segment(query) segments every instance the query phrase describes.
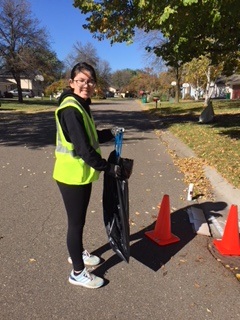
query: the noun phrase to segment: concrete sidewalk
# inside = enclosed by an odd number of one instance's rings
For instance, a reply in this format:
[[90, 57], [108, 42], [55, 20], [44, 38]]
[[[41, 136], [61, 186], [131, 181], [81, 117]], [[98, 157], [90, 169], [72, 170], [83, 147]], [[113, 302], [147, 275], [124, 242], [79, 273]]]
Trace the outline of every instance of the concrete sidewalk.
[[[101, 256], [102, 264], [93, 271], [105, 279], [105, 286], [97, 290], [92, 290], [74, 286], [68, 283], [68, 277], [72, 267], [67, 263], [66, 234], [66, 214], [58, 189], [52, 178], [54, 158], [55, 126], [53, 112], [42, 112], [35, 114], [11, 114], [1, 109], [0, 146], [0, 181], [1, 193], [0, 210], [1, 214], [0, 235], [1, 280], [0, 295], [0, 314], [2, 319], [16, 320], [51, 319], [117, 320], [162, 319], [166, 320], [207, 319], [239, 319], [239, 283], [232, 273], [214, 258], [208, 248], [211, 238], [194, 234], [188, 218], [187, 211], [192, 204], [186, 201], [187, 187], [183, 181], [183, 175], [174, 164], [166, 146], [154, 133], [154, 126], [144, 115], [138, 103], [125, 99], [108, 104], [103, 101], [102, 104], [92, 106], [94, 117], [99, 127], [104, 128], [114, 125], [125, 127], [122, 157], [135, 159], [133, 173], [129, 180], [130, 220], [131, 235], [130, 239], [131, 251], [130, 264], [120, 261], [109, 246], [103, 221], [102, 208], [102, 177], [94, 185], [84, 234], [85, 248]], [[153, 230], [159, 211], [159, 206], [165, 193], [169, 195], [172, 224], [172, 233], [181, 238], [178, 243], [165, 246], [159, 246], [145, 236], [146, 231]], [[112, 142], [102, 146], [102, 154], [106, 159], [114, 147]], [[223, 199], [219, 198], [210, 205], [216, 212]], [[169, 136], [168, 143], [183, 150], [176, 140]]]
[[[224, 179], [214, 168], [209, 166], [205, 166], [204, 171], [206, 176], [209, 180], [212, 186], [215, 200], [223, 203], [214, 211], [210, 203], [202, 203], [202, 207], [206, 216], [208, 217], [209, 221], [209, 227], [211, 228], [212, 236], [215, 238], [220, 238], [223, 236], [224, 230], [231, 205], [237, 205], [240, 209], [240, 189], [235, 188]], [[165, 131], [161, 136], [161, 139], [166, 142], [170, 149], [175, 151], [177, 155], [181, 158], [190, 157], [196, 158], [195, 153], [187, 146], [181, 141], [170, 133], [169, 131]], [[191, 202], [193, 205], [197, 203], [201, 205], [201, 200], [196, 200]]]

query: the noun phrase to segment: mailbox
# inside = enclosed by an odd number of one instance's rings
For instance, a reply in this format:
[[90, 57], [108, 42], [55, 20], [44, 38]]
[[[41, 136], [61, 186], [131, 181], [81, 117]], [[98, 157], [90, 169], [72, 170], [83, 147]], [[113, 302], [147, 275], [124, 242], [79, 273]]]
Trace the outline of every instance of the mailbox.
[[160, 99], [158, 96], [153, 96], [153, 102], [154, 100], [156, 104], [156, 108], [157, 108], [157, 104]]

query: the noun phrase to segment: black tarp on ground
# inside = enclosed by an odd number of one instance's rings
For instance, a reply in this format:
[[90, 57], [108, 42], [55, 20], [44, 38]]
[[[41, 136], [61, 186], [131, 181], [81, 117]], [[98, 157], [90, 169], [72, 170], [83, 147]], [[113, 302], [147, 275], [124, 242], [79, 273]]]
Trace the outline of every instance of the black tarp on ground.
[[133, 160], [129, 159], [125, 159], [117, 156], [115, 150], [110, 153], [108, 160], [109, 162], [120, 165], [122, 172], [122, 179], [116, 179], [105, 173], [104, 175], [103, 198], [103, 211], [104, 221], [109, 242], [111, 247], [116, 254], [124, 261], [129, 262], [130, 253], [129, 236], [130, 231], [129, 228], [129, 202], [128, 179], [132, 172]]

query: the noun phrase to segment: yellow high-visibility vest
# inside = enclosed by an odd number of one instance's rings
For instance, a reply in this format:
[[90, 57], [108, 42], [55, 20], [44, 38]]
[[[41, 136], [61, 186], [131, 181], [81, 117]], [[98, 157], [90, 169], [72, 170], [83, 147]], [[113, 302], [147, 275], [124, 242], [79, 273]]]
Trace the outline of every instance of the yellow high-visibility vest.
[[53, 174], [53, 178], [58, 181], [66, 184], [73, 185], [82, 185], [90, 183], [94, 181], [98, 180], [100, 172], [91, 167], [81, 158], [75, 154], [74, 145], [66, 140], [58, 117], [58, 112], [66, 107], [75, 107], [82, 115], [85, 127], [89, 140], [91, 146], [101, 155], [99, 145], [97, 133], [93, 119], [89, 115], [77, 100], [72, 97], [66, 97], [61, 104], [55, 111], [55, 116], [57, 128], [56, 143], [55, 155], [56, 159]]

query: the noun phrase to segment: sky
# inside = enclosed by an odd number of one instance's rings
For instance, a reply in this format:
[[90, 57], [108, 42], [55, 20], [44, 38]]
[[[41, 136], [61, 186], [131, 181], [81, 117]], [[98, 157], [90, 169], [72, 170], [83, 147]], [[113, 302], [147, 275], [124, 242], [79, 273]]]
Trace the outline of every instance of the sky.
[[128, 45], [126, 43], [110, 45], [110, 40], [100, 41], [93, 38], [91, 33], [87, 30], [83, 29], [82, 25], [85, 23], [85, 15], [81, 14], [80, 9], [73, 7], [73, 0], [28, 0], [31, 6], [32, 15], [40, 21], [40, 27], [45, 27], [50, 37], [51, 49], [56, 53], [59, 60], [63, 61], [73, 51], [73, 47], [76, 42], [80, 42], [83, 46], [87, 43], [91, 42], [100, 58], [108, 62], [111, 68], [112, 72], [128, 68], [133, 70], [140, 69], [147, 67], [144, 61], [144, 55], [146, 52], [139, 42], [134, 44]]

